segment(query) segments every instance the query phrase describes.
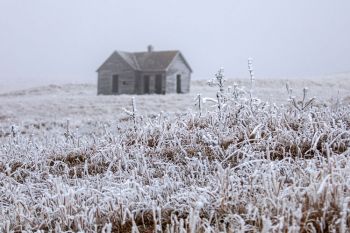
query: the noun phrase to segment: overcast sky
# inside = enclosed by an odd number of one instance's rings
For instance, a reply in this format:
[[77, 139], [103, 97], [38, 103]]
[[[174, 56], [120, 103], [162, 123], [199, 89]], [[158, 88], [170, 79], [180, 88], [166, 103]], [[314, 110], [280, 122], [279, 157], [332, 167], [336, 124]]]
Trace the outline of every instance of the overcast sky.
[[19, 83], [23, 85], [30, 82], [34, 84], [96, 82], [96, 69], [114, 50], [135, 51], [144, 51], [149, 43], [157, 50], [181, 50], [193, 69], [193, 78], [206, 78], [212, 76], [220, 66], [224, 67], [226, 75], [230, 77], [247, 77], [247, 57], [253, 57], [256, 77], [283, 77], [313, 76], [350, 71], [350, 0], [209, 0], [112, 0], [0, 0], [0, 85], [4, 86]]

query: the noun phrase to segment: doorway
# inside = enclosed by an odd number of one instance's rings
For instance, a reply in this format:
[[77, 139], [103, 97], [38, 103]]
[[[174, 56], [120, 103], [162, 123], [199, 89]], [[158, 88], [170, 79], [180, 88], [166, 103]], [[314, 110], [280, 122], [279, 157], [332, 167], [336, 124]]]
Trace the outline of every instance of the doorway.
[[149, 75], [145, 75], [144, 78], [144, 93], [149, 94], [150, 92], [150, 77]]
[[178, 93], [182, 93], [181, 86], [181, 75], [178, 74], [176, 77], [176, 92]]
[[117, 75], [113, 75], [112, 80], [112, 92], [114, 93], [118, 93], [119, 91], [119, 76]]
[[162, 94], [162, 75], [156, 75], [155, 84], [155, 90], [156, 94]]

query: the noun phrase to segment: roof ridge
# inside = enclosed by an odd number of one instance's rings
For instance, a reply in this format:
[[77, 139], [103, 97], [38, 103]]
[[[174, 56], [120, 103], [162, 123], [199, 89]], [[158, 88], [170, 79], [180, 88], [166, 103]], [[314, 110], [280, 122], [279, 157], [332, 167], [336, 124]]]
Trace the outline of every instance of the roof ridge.
[[161, 50], [157, 51], [151, 51], [153, 52], [143, 51], [131, 52], [129, 53], [136, 54], [141, 54], [148, 53], [152, 54], [151, 53], [155, 54], [156, 53], [171, 52], [181, 52], [178, 50]]

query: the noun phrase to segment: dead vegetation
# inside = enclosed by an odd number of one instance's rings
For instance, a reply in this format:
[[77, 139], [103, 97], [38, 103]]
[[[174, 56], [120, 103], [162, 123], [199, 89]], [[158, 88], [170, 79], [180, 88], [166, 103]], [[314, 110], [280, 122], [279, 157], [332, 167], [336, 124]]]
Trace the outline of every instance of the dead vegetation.
[[192, 112], [176, 115], [161, 114], [147, 117], [132, 112], [132, 116], [119, 121], [88, 121], [77, 123], [49, 121], [5, 127], [1, 128], [0, 149], [0, 228], [2, 232], [35, 232], [39, 231], [70, 232], [273, 232], [348, 232], [350, 228], [350, 150], [349, 105], [345, 104], [337, 107], [298, 101], [282, 106], [277, 106], [251, 99], [226, 99], [222, 99], [220, 109], [216, 105], [205, 112]]

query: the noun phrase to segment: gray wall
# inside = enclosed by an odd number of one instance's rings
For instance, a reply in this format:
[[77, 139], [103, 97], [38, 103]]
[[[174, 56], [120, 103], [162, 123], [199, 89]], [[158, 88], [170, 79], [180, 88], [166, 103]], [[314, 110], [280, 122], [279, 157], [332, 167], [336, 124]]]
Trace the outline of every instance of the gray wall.
[[[177, 54], [170, 66], [168, 68], [166, 72], [162, 71], [154, 71], [144, 72], [136, 71], [115, 51], [98, 70], [98, 89], [97, 94], [145, 94], [145, 84], [144, 76], [150, 76], [149, 85], [149, 94], [156, 93], [156, 76], [161, 74], [162, 80], [161, 93], [176, 93], [177, 91], [176, 83], [177, 75], [181, 75], [181, 92], [186, 93], [190, 91], [190, 87], [191, 71], [185, 63], [181, 54]], [[119, 79], [118, 86], [118, 92], [113, 93], [113, 75], [118, 75]]]
[[[163, 71], [152, 71], [148, 72], [140, 72], [139, 75], [139, 82], [136, 84], [138, 92], [136, 93], [141, 94], [151, 94], [156, 93], [156, 77], [157, 75], [161, 75], [162, 76], [162, 80], [161, 93], [166, 93], [166, 83], [165, 72]], [[145, 83], [144, 76], [148, 76], [150, 77], [149, 88], [149, 93], [146, 93], [144, 92], [145, 88], [144, 89]]]
[[185, 63], [182, 56], [179, 54], [177, 54], [167, 71], [166, 74], [166, 93], [176, 93], [176, 80], [177, 75], [181, 75], [181, 92], [183, 93], [187, 93], [191, 90], [190, 89], [191, 71]]
[[[134, 94], [136, 90], [135, 91], [137, 73], [125, 61], [117, 52], [114, 52], [100, 68], [98, 71], [98, 89], [97, 94]], [[119, 89], [118, 93], [112, 93], [112, 87], [113, 75], [119, 75]]]

